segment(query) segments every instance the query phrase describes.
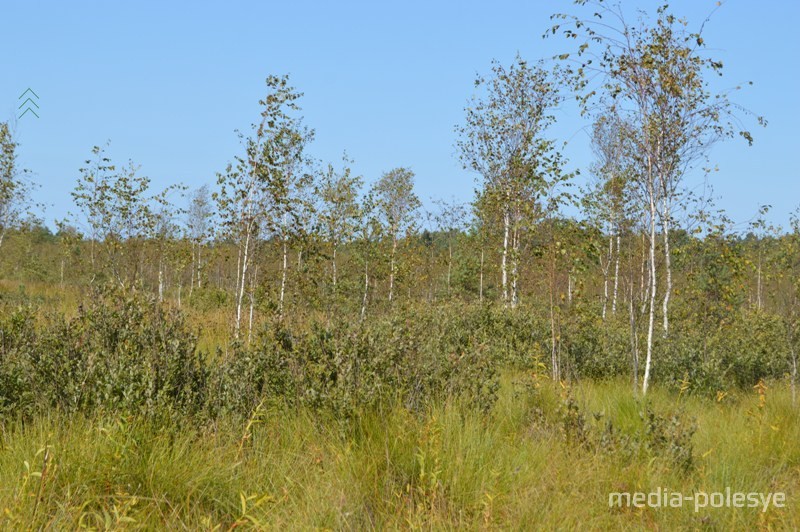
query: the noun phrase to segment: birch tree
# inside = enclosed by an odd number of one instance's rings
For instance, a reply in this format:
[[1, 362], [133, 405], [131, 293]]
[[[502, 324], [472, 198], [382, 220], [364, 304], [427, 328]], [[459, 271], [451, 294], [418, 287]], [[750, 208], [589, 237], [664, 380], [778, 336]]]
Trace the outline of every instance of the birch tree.
[[389, 279], [388, 298], [389, 302], [393, 302], [397, 267], [397, 254], [399, 241], [404, 235], [408, 235], [414, 226], [416, 210], [422, 205], [413, 190], [414, 184], [414, 174], [410, 169], [399, 167], [384, 173], [374, 186], [373, 191], [377, 209], [385, 226], [385, 231], [390, 240], [389, 265]]
[[782, 237], [779, 244], [778, 261], [784, 288], [778, 291], [778, 300], [786, 332], [789, 351], [790, 388], [793, 406], [797, 404], [798, 353], [800, 338], [800, 208], [792, 214], [790, 222], [790, 232]]
[[467, 217], [467, 212], [464, 206], [454, 200], [450, 202], [440, 200], [435, 202], [440, 210], [436, 217], [437, 224], [440, 231], [444, 233], [447, 241], [446, 278], [446, 293], [449, 298], [451, 292], [451, 283], [453, 263], [454, 240], [466, 229]]
[[238, 340], [240, 335], [244, 295], [253, 254], [262, 228], [264, 214], [266, 207], [262, 186], [263, 174], [263, 164], [260, 153], [263, 136], [263, 126], [258, 126], [255, 137], [245, 140], [245, 156], [236, 158], [235, 164], [229, 164], [224, 173], [218, 174], [218, 182], [220, 189], [214, 196], [222, 222], [225, 236], [235, 244], [237, 251], [237, 258], [234, 295], [234, 316], [233, 320], [234, 336]]
[[[314, 132], [303, 125], [300, 119], [287, 114], [274, 124], [275, 134], [269, 146], [271, 152], [269, 157], [270, 165], [267, 175], [266, 189], [269, 204], [266, 221], [269, 236], [278, 238], [281, 248], [281, 275], [278, 306], [278, 317], [283, 318], [289, 267], [289, 249], [292, 241], [303, 243], [308, 236], [311, 222], [314, 216], [314, 205], [310, 196], [313, 184], [313, 174], [310, 168], [311, 164], [305, 153], [307, 145], [313, 140]], [[302, 95], [287, 87], [288, 93], [298, 98]], [[302, 261], [302, 246], [297, 259]], [[299, 108], [293, 103], [293, 108], [296, 112]]]
[[0, 122], [0, 246], [1, 248], [8, 230], [20, 221], [28, 203], [30, 188], [23, 177], [27, 172], [18, 165], [18, 145], [7, 122]]
[[554, 148], [554, 144], [543, 136], [554, 120], [553, 111], [561, 101], [556, 81], [552, 74], [539, 65], [531, 66], [518, 55], [509, 69], [494, 61], [491, 79], [478, 78], [475, 83], [479, 93], [474, 96], [465, 111], [465, 123], [457, 128], [460, 138], [457, 144], [463, 166], [478, 173], [483, 180], [481, 194], [483, 204], [498, 212], [502, 225], [501, 281], [503, 304], [514, 308], [518, 302], [518, 283], [520, 256], [524, 227], [529, 223], [536, 198], [544, 189], [541, 177], [547, 171], [544, 167]]
[[603, 291], [602, 318], [605, 319], [608, 305], [610, 300], [612, 314], [616, 314], [619, 287], [622, 232], [625, 225], [630, 203], [630, 178], [626, 155], [627, 127], [612, 108], [597, 118], [592, 128], [591, 144], [595, 155], [595, 162], [592, 166], [592, 173], [595, 179], [583, 200], [584, 207], [608, 241], [607, 252], [598, 253], [603, 279]]
[[357, 231], [356, 250], [361, 259], [363, 270], [363, 290], [361, 296], [360, 321], [365, 321], [369, 300], [372, 265], [375, 261], [376, 245], [382, 234], [382, 227], [376, 211], [376, 201], [371, 189], [362, 199], [359, 205], [359, 221]]
[[329, 165], [320, 187], [320, 197], [322, 205], [319, 215], [321, 224], [331, 252], [331, 280], [332, 292], [335, 297], [337, 293], [338, 276], [337, 254], [341, 245], [348, 242], [353, 238], [357, 228], [359, 217], [359, 208], [358, 199], [363, 181], [361, 177], [353, 175], [351, 168], [352, 161], [344, 154], [342, 162], [342, 168], [338, 171], [334, 169], [333, 165]]
[[202, 288], [203, 266], [203, 250], [213, 236], [213, 214], [210, 191], [208, 185], [203, 185], [190, 194], [186, 225], [187, 235], [191, 243], [190, 286], [190, 298], [196, 285], [198, 289]]
[[240, 134], [245, 153], [236, 157], [234, 162], [228, 165], [225, 172], [218, 175], [219, 191], [214, 194], [227, 236], [235, 242], [237, 250], [234, 326], [234, 336], [239, 339], [246, 291], [253, 309], [254, 288], [252, 263], [256, 252], [264, 237], [277, 235], [282, 244], [283, 251], [280, 305], [281, 312], [285, 292], [291, 217], [297, 213], [292, 204], [293, 193], [298, 182], [304, 147], [314, 134], [300, 126], [297, 101], [302, 95], [289, 85], [288, 76], [270, 76], [266, 79], [267, 95], [259, 103], [262, 109], [259, 122], [252, 125], [250, 137]]
[[657, 9], [654, 22], [641, 16], [635, 23], [629, 23], [620, 5], [598, 0], [577, 0], [576, 4], [590, 9], [592, 16], [558, 14], [553, 17], [561, 22], [552, 27], [550, 33], [562, 32], [566, 38], [580, 42], [576, 54], [565, 53], [559, 56], [574, 76], [578, 98], [585, 112], [598, 103], [606, 107], [611, 100], [625, 121], [632, 125], [630, 156], [634, 162], [640, 196], [646, 206], [649, 238], [649, 314], [647, 349], [642, 390], [646, 394], [651, 368], [657, 293], [656, 239], [659, 228], [663, 242], [665, 276], [662, 312], [664, 335], [669, 331], [669, 304], [672, 291], [670, 236], [678, 199], [683, 191], [683, 179], [696, 164], [707, 159], [710, 148], [718, 141], [738, 134], [752, 144], [752, 135], [742, 125], [739, 115], [744, 111], [729, 100], [729, 92], [713, 93], [707, 77], [721, 73], [722, 63], [706, 56], [703, 32], [706, 20], [697, 31], [689, 31], [687, 20], [674, 17], [665, 3]]
[[92, 281], [98, 273], [105, 270], [121, 289], [131, 288], [140, 280], [144, 264], [145, 241], [152, 235], [157, 224], [156, 208], [171, 209], [168, 198], [172, 191], [182, 188], [182, 185], [171, 185], [159, 193], [153, 194], [150, 187], [151, 181], [149, 177], [141, 175], [139, 166], [130, 161], [119, 170], [105, 153], [105, 148], [95, 146], [92, 150], [92, 158], [86, 160], [71, 196], [81, 215], [73, 216], [77, 224], [87, 225], [90, 242], [90, 260], [93, 274]]

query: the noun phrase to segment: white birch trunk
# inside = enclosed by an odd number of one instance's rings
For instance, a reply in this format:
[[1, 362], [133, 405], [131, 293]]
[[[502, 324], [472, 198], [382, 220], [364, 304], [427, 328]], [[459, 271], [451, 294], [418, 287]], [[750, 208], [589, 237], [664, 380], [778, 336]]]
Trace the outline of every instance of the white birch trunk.
[[509, 301], [507, 264], [508, 258], [509, 237], [510, 225], [510, 218], [508, 213], [504, 213], [504, 231], [503, 250], [501, 262], [501, 279], [503, 299], [504, 306], [507, 306]]
[[758, 310], [762, 310], [762, 261], [760, 251], [759, 253], [759, 259], [757, 273], [757, 306]]
[[332, 276], [333, 292], [335, 296], [337, 289], [337, 264], [336, 260], [337, 250], [337, 246], [334, 242], [332, 252]]
[[240, 257], [240, 268], [237, 266], [237, 289], [236, 306], [235, 329], [235, 336], [238, 340], [240, 334], [242, 309], [248, 265], [249, 261], [250, 231], [248, 227], [245, 239], [245, 244]]
[[195, 274], [196, 252], [196, 243], [192, 241], [191, 250], [191, 255], [190, 278], [190, 292], [189, 296], [191, 300], [195, 283]]
[[612, 310], [612, 314], [616, 313], [617, 302], [618, 288], [619, 277], [620, 255], [620, 236], [617, 232], [616, 239], [616, 249], [615, 264], [614, 283], [613, 287]]
[[389, 302], [393, 301], [394, 284], [395, 276], [395, 257], [397, 246], [397, 241], [396, 237], [393, 237], [392, 249], [390, 261], [390, 268], [389, 291], [388, 298]]
[[251, 274], [250, 288], [248, 292], [249, 304], [248, 330], [247, 341], [247, 345], [250, 345], [252, 336], [254, 317], [255, 291], [257, 281], [258, 269], [257, 264], [252, 275]]
[[282, 243], [282, 267], [281, 284], [278, 309], [279, 318], [283, 318], [283, 313], [285, 293], [288, 265], [288, 246], [285, 236]]
[[362, 301], [361, 314], [361, 321], [365, 320], [366, 311], [368, 296], [369, 284], [369, 280], [368, 261], [365, 261], [364, 289]]
[[663, 329], [665, 338], [669, 332], [669, 320], [668, 315], [669, 305], [672, 289], [672, 279], [671, 258], [670, 243], [669, 239], [670, 231], [669, 209], [665, 207], [664, 220], [663, 224], [664, 232], [664, 246], [666, 282], [665, 291], [662, 310], [663, 314]]
[[609, 271], [613, 253], [613, 237], [609, 237], [609, 249], [607, 258], [604, 265], [601, 260], [601, 267], [603, 274], [603, 302], [601, 316], [604, 321], [606, 318], [608, 301], [609, 299]]
[[573, 281], [572, 272], [568, 273], [568, 304], [571, 305], [572, 303]]
[[792, 406], [796, 405], [796, 396], [797, 378], [798, 368], [797, 355], [795, 347], [793, 342], [790, 342], [791, 344], [792, 365], [791, 386]]
[[197, 288], [200, 289], [202, 288], [201, 265], [201, 260], [202, 244], [198, 244], [197, 255], [196, 278], [197, 284]]
[[[654, 323], [655, 323], [656, 288], [656, 267], [655, 258], [656, 236], [656, 202], [654, 186], [651, 179], [648, 183], [648, 190], [650, 198], [650, 231], [649, 254], [649, 269], [650, 281], [648, 334], [647, 339], [647, 350], [642, 388], [642, 394], [645, 396], [649, 385], [650, 373], [652, 362]], [[652, 175], [650, 171], [647, 174]]]

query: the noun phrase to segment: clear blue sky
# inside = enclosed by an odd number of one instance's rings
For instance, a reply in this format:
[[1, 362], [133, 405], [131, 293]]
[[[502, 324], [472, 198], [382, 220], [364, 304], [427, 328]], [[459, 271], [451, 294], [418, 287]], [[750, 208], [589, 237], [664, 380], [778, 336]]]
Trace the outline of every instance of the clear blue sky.
[[[42, 186], [36, 199], [47, 204], [46, 220], [63, 217], [72, 207], [69, 193], [92, 146], [111, 140], [111, 156], [118, 164], [132, 158], [159, 188], [178, 181], [194, 186], [212, 182], [239, 148], [234, 129], [246, 129], [256, 118], [266, 75], [289, 73], [295, 86], [305, 93], [302, 103], [306, 122], [318, 132], [311, 154], [326, 161], [338, 161], [344, 149], [356, 160], [355, 170], [369, 182], [394, 166], [410, 166], [417, 174], [417, 193], [423, 198], [438, 197], [470, 200], [476, 176], [462, 170], [455, 157], [453, 126], [461, 120], [476, 72], [486, 73], [493, 58], [509, 63], [518, 51], [529, 60], [551, 55], [565, 46], [562, 40], [541, 40], [552, 13], [572, 9], [572, 1], [401, 1], [127, 2], [45, 2], [6, 0], [0, 6], [0, 120], [14, 119], [19, 95], [29, 86], [39, 95], [39, 119], [25, 116], [16, 123], [23, 162]], [[721, 169], [710, 178], [722, 205], [737, 222], [751, 218], [761, 203], [774, 205], [772, 220], [784, 224], [800, 200], [798, 73], [800, 3], [795, 0], [729, 1], [717, 12], [706, 31], [706, 41], [726, 66], [725, 87], [752, 79], [756, 84], [735, 96], [738, 102], [769, 120], [769, 128], [755, 131], [756, 143], [751, 149], [739, 141], [717, 147], [711, 156]], [[556, 133], [572, 140], [566, 151], [573, 167], [586, 168], [590, 160], [582, 120], [567, 109], [559, 117]], [[673, 11], [698, 24], [717, 2], [710, 0], [672, 1]], [[657, 2], [624, 2], [625, 6], [654, 10]]]

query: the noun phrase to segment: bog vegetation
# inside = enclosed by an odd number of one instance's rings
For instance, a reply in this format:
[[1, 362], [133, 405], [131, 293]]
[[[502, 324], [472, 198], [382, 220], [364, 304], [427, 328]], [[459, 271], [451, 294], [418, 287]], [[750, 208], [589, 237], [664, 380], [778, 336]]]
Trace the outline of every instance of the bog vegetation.
[[[765, 124], [712, 86], [723, 65], [709, 56], [702, 34], [664, 8], [631, 22], [619, 7], [580, 0], [572, 13], [554, 15], [548, 38], [564, 38], [564, 53], [547, 61], [494, 63], [476, 85], [457, 130], [457, 155], [480, 185], [471, 204], [417, 198], [412, 169], [400, 166], [368, 179], [353, 174], [351, 159], [325, 164], [310, 157], [314, 133], [301, 116], [302, 96], [286, 76], [269, 76], [256, 120], [212, 186], [155, 189], [133, 162], [111, 161], [104, 146], [93, 147], [75, 177], [71, 214], [53, 232], [32, 214], [30, 177], [17, 161], [18, 143], [9, 124], [0, 124], [0, 521], [5, 528], [348, 528], [643, 527], [796, 527], [800, 456], [796, 390], [800, 313], [800, 218], [784, 229], [768, 225], [766, 205], [743, 232], [706, 198], [691, 194], [685, 180], [713, 164], [711, 148], [720, 141], [753, 143], [748, 126]], [[676, 491], [787, 492], [785, 509], [704, 511], [608, 508], [608, 492], [660, 487]], [[596, 162], [580, 172], [568, 163], [568, 147], [550, 133], [559, 109], [575, 97], [590, 130]]]

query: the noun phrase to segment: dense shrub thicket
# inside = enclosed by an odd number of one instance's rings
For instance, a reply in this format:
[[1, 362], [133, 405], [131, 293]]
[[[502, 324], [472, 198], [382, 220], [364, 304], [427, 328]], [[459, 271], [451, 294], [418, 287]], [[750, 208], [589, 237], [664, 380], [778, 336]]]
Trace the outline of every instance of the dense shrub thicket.
[[246, 415], [264, 401], [290, 407], [303, 405], [349, 415], [357, 408], [376, 406], [385, 400], [398, 400], [411, 409], [420, 409], [437, 397], [452, 396], [484, 411], [492, 406], [497, 389], [497, 360], [505, 346], [488, 346], [479, 322], [489, 320], [488, 314], [471, 314], [463, 318], [454, 312], [412, 320], [415, 314], [402, 312], [391, 318], [363, 324], [312, 322], [301, 330], [277, 322], [265, 328], [250, 346], [235, 342], [226, 352], [206, 353], [197, 351], [197, 338], [180, 312], [146, 298], [104, 294], [70, 320], [58, 315], [38, 318], [32, 306], [20, 306], [0, 317], [0, 412], [26, 417], [50, 409], [66, 412], [91, 412], [99, 409], [148, 414], [178, 414], [210, 420], [223, 414]]
[[[658, 334], [655, 338], [654, 381], [672, 388], [705, 395], [711, 395], [734, 388], [749, 388], [763, 379], [783, 379], [791, 377], [791, 348], [788, 342], [785, 323], [775, 315], [747, 309], [731, 314], [729, 319], [713, 328], [704, 328], [690, 319], [674, 323], [675, 327], [668, 337]], [[625, 316], [603, 320], [598, 316], [578, 311], [563, 324], [561, 342], [569, 374], [574, 378], [605, 378], [623, 375], [632, 375], [632, 365], [630, 325]], [[640, 373], [644, 363], [642, 347], [640, 344]]]
[[[261, 403], [289, 407], [307, 406], [349, 417], [360, 409], [376, 407], [387, 401], [399, 402], [412, 410], [421, 410], [433, 399], [451, 397], [484, 412], [493, 406], [501, 368], [546, 372], [551, 343], [545, 316], [532, 310], [505, 311], [491, 306], [412, 307], [362, 322], [310, 320], [299, 325], [276, 321], [265, 327], [247, 346], [241, 341], [214, 353], [198, 351], [197, 338], [181, 312], [141, 296], [124, 296], [108, 292], [99, 294], [71, 320], [59, 315], [39, 316], [32, 306], [17, 305], [0, 313], [0, 412], [24, 418], [50, 409], [70, 413], [113, 409], [132, 413], [181, 415], [210, 420], [223, 415], [248, 415]], [[762, 313], [743, 313], [709, 333], [688, 327], [659, 340], [654, 379], [669, 386], [704, 394], [750, 386], [762, 379], [782, 379], [790, 369], [780, 322]], [[622, 319], [601, 320], [578, 311], [561, 323], [560, 354], [568, 378], [606, 378], [632, 374], [628, 324]]]

